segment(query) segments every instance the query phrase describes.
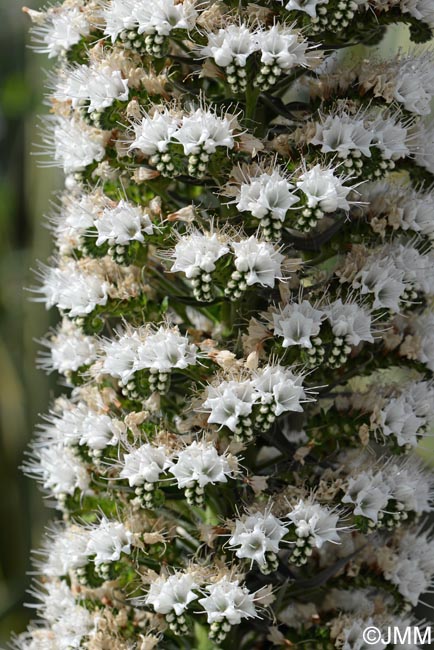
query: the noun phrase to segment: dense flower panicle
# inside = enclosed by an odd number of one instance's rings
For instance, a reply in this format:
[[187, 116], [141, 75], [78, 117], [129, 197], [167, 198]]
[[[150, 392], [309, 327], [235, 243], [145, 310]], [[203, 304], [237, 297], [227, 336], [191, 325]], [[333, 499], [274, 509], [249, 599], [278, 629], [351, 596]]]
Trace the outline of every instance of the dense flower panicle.
[[[409, 613], [433, 587], [434, 567], [433, 532], [424, 524], [434, 507], [434, 479], [415, 449], [427, 451], [434, 419], [433, 129], [428, 120], [434, 88], [431, 50], [420, 48], [380, 61], [378, 47], [390, 24], [405, 25], [412, 43], [428, 43], [434, 28], [432, 0], [235, 2], [227, 0], [60, 0], [42, 11], [24, 10], [32, 18], [34, 47], [56, 61], [49, 79], [50, 114], [40, 148], [67, 177], [48, 219], [55, 253], [40, 269], [36, 299], [60, 311], [61, 321], [41, 342], [40, 367], [61, 374], [62, 391], [39, 426], [23, 466], [60, 514], [36, 558], [37, 579], [32, 591], [40, 620], [15, 640], [16, 650], [136, 650], [210, 648], [225, 650], [293, 646], [329, 650], [361, 650], [366, 626], [406, 628], [420, 623]], [[369, 45], [360, 59], [356, 43]]]

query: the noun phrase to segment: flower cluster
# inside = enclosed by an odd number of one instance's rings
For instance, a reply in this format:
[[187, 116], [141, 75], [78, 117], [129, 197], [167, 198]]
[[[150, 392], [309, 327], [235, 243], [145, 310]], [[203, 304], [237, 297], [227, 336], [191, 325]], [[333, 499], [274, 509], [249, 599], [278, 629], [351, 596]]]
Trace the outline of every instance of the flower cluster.
[[55, 252], [40, 268], [36, 299], [60, 311], [60, 321], [41, 341], [40, 367], [59, 373], [62, 391], [42, 420], [22, 469], [36, 479], [60, 515], [36, 557], [34, 593], [40, 620], [15, 640], [16, 650], [200, 648], [302, 647], [357, 650], [365, 627], [418, 625], [409, 612], [431, 588], [434, 572], [433, 534], [424, 524], [433, 508], [434, 485], [431, 473], [415, 450], [428, 444], [434, 417], [434, 294], [433, 249], [434, 128], [429, 123], [429, 106], [433, 91], [432, 54], [427, 50], [381, 61], [370, 46], [358, 64], [353, 56], [353, 44], [377, 45], [391, 22], [407, 26], [413, 43], [428, 42], [434, 27], [434, 12], [428, 0], [293, 0], [248, 2], [197, 0], [61, 0], [40, 12], [26, 9], [34, 24], [34, 47], [54, 60], [49, 79], [50, 114], [42, 131], [41, 153], [66, 173], [65, 184], [48, 219]]

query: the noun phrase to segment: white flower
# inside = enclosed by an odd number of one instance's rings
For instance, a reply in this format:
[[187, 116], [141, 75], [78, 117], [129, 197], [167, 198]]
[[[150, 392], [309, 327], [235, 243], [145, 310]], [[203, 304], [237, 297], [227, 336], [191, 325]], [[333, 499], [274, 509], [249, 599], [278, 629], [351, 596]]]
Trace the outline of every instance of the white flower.
[[97, 355], [97, 342], [94, 337], [84, 335], [81, 329], [74, 322], [67, 318], [63, 318], [61, 324], [57, 329], [52, 336], [40, 342], [49, 349], [49, 356], [43, 355], [39, 356], [39, 365], [49, 371], [55, 370], [62, 374], [77, 371], [80, 367], [89, 365], [94, 361]]
[[434, 128], [428, 124], [421, 123], [417, 125], [417, 129], [415, 133], [415, 162], [419, 165], [426, 168], [430, 173], [434, 173], [434, 156], [433, 152], [434, 148]]
[[90, 478], [86, 467], [77, 456], [72, 449], [61, 444], [53, 444], [40, 448], [34, 447], [34, 459], [25, 464], [24, 468], [29, 475], [37, 477], [45, 488], [57, 496], [65, 494], [73, 495], [76, 489], [86, 492], [89, 488]]
[[198, 485], [202, 488], [209, 484], [222, 483], [227, 483], [227, 476], [232, 476], [233, 472], [227, 460], [224, 455], [219, 455], [213, 443], [199, 442], [194, 441], [177, 454], [176, 459], [171, 466], [170, 471], [176, 479], [179, 489], [189, 488]]
[[118, 561], [123, 553], [130, 554], [131, 550], [132, 533], [126, 529], [123, 523], [115, 521], [110, 521], [104, 517], [100, 521], [99, 525], [90, 529], [88, 542], [86, 551], [89, 556], [94, 556], [94, 561], [97, 566], [106, 563]]
[[235, 527], [229, 540], [230, 547], [237, 547], [236, 556], [241, 559], [245, 558], [256, 562], [261, 566], [266, 563], [266, 553], [269, 552], [276, 554], [279, 552], [279, 544], [282, 538], [288, 533], [288, 529], [282, 525], [281, 521], [269, 512], [264, 514], [258, 512], [252, 515], [246, 516], [235, 522]]
[[[286, 2], [285, 7], [288, 11], [301, 11], [308, 14], [311, 18], [315, 18], [317, 15], [317, 5], [322, 4], [327, 4], [329, 0], [289, 0], [289, 2]], [[285, 0], [279, 0], [280, 2], [285, 3]]]
[[138, 33], [151, 34], [156, 32], [159, 36], [168, 36], [175, 29], [191, 30], [194, 26], [199, 13], [195, 10], [195, 2], [190, 0], [183, 0], [183, 2], [177, 2], [174, 0], [157, 0], [151, 5], [141, 2], [136, 4], [134, 15]]
[[300, 40], [300, 34], [297, 30], [276, 24], [267, 30], [258, 30], [256, 37], [258, 48], [261, 52], [261, 61], [264, 65], [272, 67], [276, 65], [282, 70], [286, 72], [290, 71], [294, 66], [308, 66], [308, 60], [306, 56], [308, 47], [306, 42]]
[[135, 331], [131, 334], [125, 334], [117, 340], [111, 340], [106, 342], [103, 347], [104, 353], [102, 371], [116, 378], [120, 379], [122, 384], [125, 386], [135, 373], [135, 369], [138, 349], [140, 344], [140, 339]]
[[138, 206], [133, 205], [121, 199], [115, 208], [105, 208], [100, 218], [95, 219], [95, 225], [98, 232], [98, 237], [96, 241], [97, 247], [108, 241], [112, 245], [125, 245], [133, 241], [144, 242], [143, 232], [149, 235], [153, 234], [153, 226], [148, 215]]
[[154, 483], [158, 481], [162, 472], [170, 466], [166, 449], [161, 446], [157, 447], [148, 443], [146, 443], [124, 455], [122, 462], [123, 466], [119, 476], [128, 480], [130, 487], [140, 486], [144, 483]]
[[191, 602], [199, 597], [192, 591], [199, 588], [192, 576], [186, 573], [177, 573], [166, 578], [161, 576], [152, 581], [149, 592], [144, 601], [146, 605], [152, 605], [155, 612], [164, 615], [174, 611], [177, 616], [181, 616]]
[[91, 164], [96, 161], [101, 161], [105, 154], [105, 137], [103, 132], [86, 126], [84, 122], [80, 121], [75, 118], [67, 118], [56, 116], [54, 123], [53, 137], [54, 147], [53, 157], [55, 162], [63, 168], [65, 174], [81, 171]]
[[399, 397], [391, 399], [381, 410], [379, 414], [382, 427], [382, 432], [387, 436], [393, 435], [400, 446], [408, 444], [415, 446], [417, 443], [417, 431], [424, 421], [416, 416], [413, 412], [411, 406], [407, 401], [403, 395]]
[[231, 24], [215, 33], [210, 33], [207, 35], [208, 41], [207, 45], [201, 48], [199, 52], [201, 56], [213, 58], [217, 65], [224, 68], [234, 64], [240, 67], [244, 67], [249, 56], [258, 49], [258, 45], [255, 34], [244, 24], [237, 25]]
[[193, 233], [183, 236], [176, 245], [173, 254], [174, 261], [170, 270], [173, 272], [184, 272], [187, 278], [192, 279], [202, 272], [211, 273], [215, 270], [217, 260], [221, 257], [229, 252], [229, 247], [220, 239], [216, 233], [212, 234], [203, 234], [199, 232], [193, 232]]
[[399, 102], [401, 102], [406, 110], [419, 115], [428, 115], [430, 112], [430, 103], [434, 93], [434, 85], [433, 64], [432, 55], [430, 53], [417, 57], [411, 56], [405, 57], [399, 61], [397, 65], [391, 67], [391, 77], [389, 81], [394, 87], [393, 97]]
[[350, 477], [348, 483], [346, 493], [342, 499], [342, 503], [350, 503], [356, 506], [354, 509], [354, 514], [363, 516], [377, 523], [378, 519], [378, 514], [386, 507], [388, 502], [392, 495], [390, 489], [385, 480], [381, 472], [374, 474], [369, 471], [363, 471], [356, 477]]
[[249, 593], [248, 588], [239, 586], [239, 581], [231, 581], [225, 576], [217, 582], [206, 587], [206, 591], [209, 595], [199, 600], [207, 615], [207, 622], [210, 624], [217, 622], [227, 621], [230, 625], [238, 625], [244, 618], [248, 619], [257, 617], [257, 614], [254, 603], [254, 594]]
[[90, 313], [99, 305], [106, 305], [108, 298], [108, 283], [97, 276], [90, 273], [84, 272], [79, 269], [74, 261], [70, 260], [63, 267], [48, 267], [45, 271], [42, 286], [36, 290], [44, 296], [47, 309], [55, 305], [60, 310], [67, 311], [70, 317], [83, 316]]
[[238, 242], [233, 242], [232, 245], [235, 255], [234, 263], [237, 270], [245, 275], [245, 280], [248, 286], [258, 284], [272, 288], [275, 284], [275, 279], [282, 279], [282, 274], [281, 265], [284, 259], [283, 255], [277, 251], [273, 245], [267, 242], [258, 241], [256, 237], [252, 235], [249, 239]]
[[137, 353], [137, 358], [135, 364], [135, 370], [150, 369], [154, 369], [163, 372], [168, 372], [175, 368], [180, 369], [184, 369], [191, 365], [195, 365], [197, 358], [196, 354], [197, 350], [197, 346], [190, 343], [188, 337], [182, 335], [175, 329], [172, 330], [161, 326], [157, 332], [148, 334], [138, 348]]
[[162, 153], [167, 151], [168, 145], [173, 140], [173, 136], [178, 128], [178, 121], [169, 110], [164, 109], [155, 111], [151, 117], [148, 113], [144, 115], [140, 124], [133, 124], [135, 138], [128, 149], [131, 151], [137, 149], [146, 155], [151, 156], [157, 153]]
[[81, 65], [71, 69], [65, 77], [60, 77], [54, 95], [59, 101], [70, 101], [73, 108], [86, 104], [88, 113], [99, 111], [109, 107], [116, 100], [124, 101], [128, 99], [129, 92], [128, 85], [128, 79], [123, 78], [120, 70], [113, 68], [109, 61], [89, 66]]
[[137, 0], [111, 0], [111, 2], [106, 4], [103, 9], [102, 15], [105, 21], [104, 34], [110, 36], [113, 43], [123, 30], [132, 30], [135, 26], [135, 14], [134, 10], [137, 5]]
[[316, 124], [316, 131], [314, 137], [309, 141], [313, 144], [321, 146], [321, 152], [326, 153], [337, 153], [342, 157], [347, 157], [351, 151], [357, 151], [367, 157], [371, 157], [371, 153], [370, 148], [373, 144], [374, 138], [374, 132], [366, 128], [363, 119], [358, 119], [343, 112], [338, 115], [327, 115], [324, 121]]
[[395, 465], [387, 466], [387, 481], [393, 494], [393, 498], [399, 503], [403, 505], [405, 510], [418, 514], [427, 513], [432, 512], [433, 488], [433, 483], [431, 475], [423, 468], [419, 462], [411, 456], [399, 465]]
[[431, 312], [426, 312], [417, 316], [412, 323], [412, 328], [417, 337], [419, 338], [420, 342], [417, 352], [417, 356], [418, 360], [425, 364], [429, 370], [434, 371], [434, 314]]
[[258, 396], [250, 380], [240, 381], [231, 380], [222, 382], [216, 386], [208, 386], [208, 396], [202, 407], [210, 412], [208, 419], [208, 424], [217, 424], [228, 427], [233, 432], [235, 432], [239, 423], [239, 417], [243, 418], [247, 417], [251, 414], [253, 406]]
[[218, 147], [225, 147], [231, 150], [234, 146], [233, 128], [231, 121], [228, 117], [219, 116], [211, 111], [198, 108], [194, 113], [183, 117], [179, 129], [174, 133], [173, 138], [183, 145], [184, 154], [188, 156], [201, 153], [203, 151], [209, 154], [214, 154]]
[[88, 530], [77, 526], [72, 526], [63, 530], [55, 530], [47, 545], [47, 558], [43, 565], [43, 570], [45, 574], [51, 577], [55, 576], [59, 577], [68, 575], [69, 571], [84, 567], [87, 563], [88, 559], [88, 555], [86, 551], [88, 540]]
[[75, 605], [64, 614], [58, 621], [53, 624], [52, 629], [59, 640], [59, 646], [60, 650], [68, 650], [71, 648], [81, 648], [83, 639], [91, 633], [94, 627], [94, 622], [92, 614], [84, 607]]
[[323, 309], [331, 326], [334, 336], [339, 337], [343, 337], [348, 345], [357, 346], [362, 340], [373, 344], [374, 340], [371, 332], [372, 326], [372, 320], [370, 312], [366, 309], [354, 303], [343, 303], [341, 299], [338, 299]]
[[403, 125], [398, 121], [392, 118], [385, 118], [381, 115], [375, 118], [371, 124], [371, 129], [374, 133], [373, 141], [375, 145], [382, 153], [384, 158], [395, 161], [409, 155], [410, 151], [408, 147], [408, 142], [409, 136], [407, 127]]
[[277, 169], [270, 173], [264, 173], [253, 177], [246, 183], [241, 184], [236, 202], [236, 206], [239, 211], [248, 211], [255, 217], [261, 219], [269, 215], [273, 219], [277, 219], [283, 222], [287, 212], [291, 206], [299, 201], [299, 197], [294, 194], [290, 191], [295, 186], [288, 182], [286, 178], [281, 175]]
[[346, 198], [352, 188], [344, 185], [339, 177], [335, 176], [333, 169], [322, 168], [319, 163], [302, 174], [296, 184], [299, 189], [306, 195], [308, 207], [313, 208], [318, 207], [326, 213], [334, 212], [339, 209], [347, 211], [350, 209], [350, 205]]
[[258, 394], [262, 404], [272, 404], [274, 414], [278, 416], [285, 412], [291, 411], [300, 412], [304, 410], [300, 403], [307, 400], [302, 384], [303, 377], [294, 375], [290, 369], [277, 365], [268, 365], [258, 371], [252, 383]]
[[53, 58], [65, 52], [80, 41], [83, 36], [87, 36], [90, 32], [90, 26], [86, 19], [85, 14], [77, 7], [56, 6], [53, 10], [47, 12], [44, 17], [44, 22], [40, 25], [32, 29], [37, 51], [41, 53], [47, 53], [49, 58]]
[[65, 615], [68, 610], [75, 606], [75, 598], [70, 589], [65, 581], [54, 581], [48, 582], [44, 585], [44, 592], [38, 593], [38, 598], [42, 601], [41, 606], [37, 609], [43, 609], [44, 618], [48, 620], [52, 624], [58, 619]]
[[352, 621], [352, 623], [343, 629], [341, 634], [342, 640], [341, 646], [342, 650], [385, 650], [388, 645], [380, 640], [367, 643], [364, 640], [364, 634], [365, 630], [378, 629], [375, 625], [374, 620], [370, 617], [365, 620], [357, 619]]
[[91, 450], [100, 450], [104, 449], [108, 446], [112, 446], [118, 443], [123, 429], [122, 423], [118, 420], [112, 418], [106, 414], [99, 414], [89, 409], [82, 423], [81, 436], [79, 442], [80, 445], [86, 444]]
[[82, 239], [93, 226], [95, 219], [100, 207], [101, 199], [101, 195], [97, 193], [84, 194], [77, 196], [74, 192], [74, 195], [65, 194], [62, 198], [62, 202], [58, 212], [51, 220], [52, 222], [51, 226], [55, 237], [57, 247], [61, 255], [71, 255], [75, 249], [80, 247], [82, 243]]
[[390, 255], [385, 251], [380, 251], [369, 256], [360, 272], [357, 275], [353, 283], [353, 286], [360, 289], [362, 295], [371, 294], [374, 296], [373, 309], [388, 308], [399, 314], [401, 297], [407, 287], [404, 278], [405, 273], [402, 269], [398, 269]]
[[319, 334], [322, 321], [324, 320], [325, 316], [324, 312], [314, 308], [308, 301], [304, 300], [300, 303], [292, 303], [285, 305], [284, 309], [277, 313], [272, 313], [274, 334], [283, 338], [282, 346], [285, 348], [295, 345], [305, 348], [311, 348], [312, 344], [311, 339]]
[[297, 536], [303, 538], [313, 538], [316, 547], [320, 549], [325, 542], [339, 543], [340, 541], [337, 524], [340, 516], [328, 508], [308, 501], [300, 500], [286, 516], [295, 527]]
[[432, 4], [431, 0], [402, 0], [400, 4], [401, 9], [404, 13], [408, 13], [417, 19], [422, 21], [431, 26], [434, 26], [434, 8]]

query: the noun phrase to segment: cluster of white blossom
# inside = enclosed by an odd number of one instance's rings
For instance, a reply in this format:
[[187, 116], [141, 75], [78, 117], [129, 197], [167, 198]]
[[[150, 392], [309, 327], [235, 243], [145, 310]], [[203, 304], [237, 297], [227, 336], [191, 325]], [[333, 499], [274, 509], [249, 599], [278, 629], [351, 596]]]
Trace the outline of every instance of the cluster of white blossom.
[[350, 64], [353, 43], [377, 44], [392, 22], [407, 24], [412, 42], [428, 42], [434, 23], [432, 0], [320, 0], [241, 3], [230, 0], [61, 0], [40, 12], [28, 9], [36, 48], [56, 61], [49, 77], [51, 114], [42, 133], [41, 149], [66, 175], [65, 185], [48, 220], [56, 252], [40, 270], [36, 299], [60, 311], [61, 322], [42, 339], [41, 368], [61, 374], [63, 392], [43, 419], [23, 466], [62, 515], [36, 556], [38, 614], [43, 620], [16, 639], [16, 650], [200, 648], [303, 647], [361, 650], [363, 631], [368, 625], [417, 625], [408, 613], [432, 587], [434, 570], [432, 534], [423, 521], [433, 510], [434, 485], [429, 470], [413, 451], [430, 437], [434, 416], [433, 213], [434, 129], [429, 123], [429, 105], [434, 92], [431, 51], [424, 49], [381, 62], [369, 47], [363, 62]]

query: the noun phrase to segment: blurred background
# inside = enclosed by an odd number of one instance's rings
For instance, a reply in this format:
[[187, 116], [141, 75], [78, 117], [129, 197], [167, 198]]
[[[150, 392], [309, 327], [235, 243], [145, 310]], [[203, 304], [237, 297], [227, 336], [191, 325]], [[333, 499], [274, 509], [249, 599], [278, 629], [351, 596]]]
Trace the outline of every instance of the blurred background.
[[46, 409], [53, 382], [33, 366], [38, 346], [35, 340], [44, 335], [55, 315], [47, 312], [40, 304], [29, 301], [30, 293], [24, 289], [35, 284], [30, 267], [35, 268], [36, 259], [47, 259], [51, 245], [49, 235], [43, 224], [42, 214], [46, 213], [51, 194], [62, 180], [56, 170], [38, 168], [36, 159], [29, 154], [38, 138], [36, 115], [47, 112], [42, 104], [44, 77], [41, 66], [47, 67], [47, 58], [33, 53], [27, 46], [29, 19], [21, 10], [22, 4], [35, 8], [41, 5], [41, 0], [0, 0], [0, 377], [0, 561], [0, 646], [6, 644], [12, 630], [18, 632], [24, 629], [32, 613], [22, 607], [28, 585], [27, 573], [30, 569], [30, 548], [37, 548], [50, 511], [44, 507], [41, 496], [34, 483], [23, 477], [18, 467], [22, 463], [23, 452], [40, 413]]
[[[34, 483], [23, 476], [18, 468], [22, 462], [24, 450], [41, 413], [45, 412], [55, 390], [55, 378], [47, 378], [44, 373], [35, 369], [34, 361], [38, 348], [37, 339], [41, 338], [55, 321], [55, 314], [46, 312], [42, 305], [30, 301], [31, 295], [24, 289], [36, 284], [32, 272], [38, 260], [44, 260], [50, 255], [51, 243], [49, 235], [43, 224], [53, 194], [61, 185], [61, 176], [56, 169], [39, 168], [31, 152], [38, 141], [37, 117], [48, 110], [43, 106], [45, 73], [49, 65], [47, 58], [32, 52], [28, 47], [29, 19], [21, 12], [22, 0], [0, 0], [0, 387], [0, 647], [6, 646], [12, 630], [17, 633], [24, 630], [33, 612], [24, 608], [23, 603], [31, 599], [26, 594], [29, 584], [28, 572], [31, 568], [31, 549], [39, 547], [44, 528], [53, 512], [44, 507], [42, 497]], [[381, 46], [382, 54], [389, 55], [400, 47], [406, 49], [408, 45], [405, 30], [392, 30]], [[30, 8], [39, 8], [44, 3], [40, 0], [24, 0]], [[432, 611], [426, 609], [420, 614], [433, 621]]]

